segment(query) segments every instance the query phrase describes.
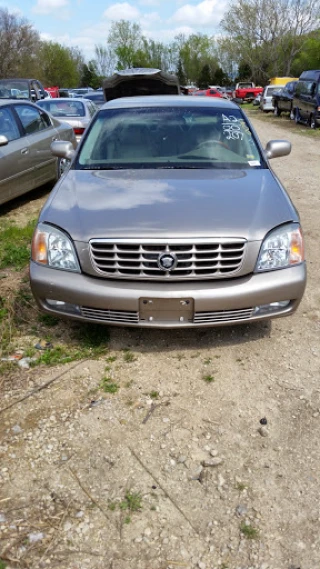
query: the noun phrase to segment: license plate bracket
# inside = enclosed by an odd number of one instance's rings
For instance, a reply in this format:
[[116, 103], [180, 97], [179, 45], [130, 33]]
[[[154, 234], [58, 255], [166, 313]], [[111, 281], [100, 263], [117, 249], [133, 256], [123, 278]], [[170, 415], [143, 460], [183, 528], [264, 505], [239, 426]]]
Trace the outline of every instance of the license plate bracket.
[[142, 297], [139, 301], [139, 317], [140, 321], [159, 322], [180, 322], [180, 323], [192, 321], [194, 313], [194, 300], [191, 298], [172, 298], [168, 299], [148, 297]]

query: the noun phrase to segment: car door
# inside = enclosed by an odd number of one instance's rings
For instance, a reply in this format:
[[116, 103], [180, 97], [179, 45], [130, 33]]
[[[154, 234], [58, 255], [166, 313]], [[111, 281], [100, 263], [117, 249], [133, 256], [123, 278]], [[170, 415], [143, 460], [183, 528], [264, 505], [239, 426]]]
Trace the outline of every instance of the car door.
[[28, 138], [23, 131], [15, 114], [12, 109], [12, 105], [0, 106], [0, 135], [5, 136], [8, 142], [0, 145], [0, 161], [1, 165], [0, 188], [0, 204], [10, 200], [29, 191], [33, 186], [33, 167], [30, 158], [30, 148]]
[[34, 187], [37, 187], [47, 182], [56, 178], [57, 170], [57, 159], [52, 155], [50, 147], [52, 142], [59, 139], [59, 135], [47, 113], [34, 105], [30, 104], [17, 104], [15, 108], [27, 137], [30, 151], [30, 161], [34, 170]]

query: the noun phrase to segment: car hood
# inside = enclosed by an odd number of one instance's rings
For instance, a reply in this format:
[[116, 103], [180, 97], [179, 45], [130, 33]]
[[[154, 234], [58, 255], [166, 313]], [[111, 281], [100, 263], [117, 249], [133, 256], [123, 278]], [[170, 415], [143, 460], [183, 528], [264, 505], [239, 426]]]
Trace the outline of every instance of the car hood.
[[75, 241], [87, 241], [92, 238], [130, 238], [235, 237], [257, 240], [262, 239], [269, 230], [285, 222], [298, 220], [298, 215], [287, 195], [272, 172], [267, 169], [237, 170], [170, 170], [166, 169], [152, 170], [82, 171], [70, 169], [59, 181], [45, 205], [40, 216], [40, 221], [52, 223], [68, 232]]

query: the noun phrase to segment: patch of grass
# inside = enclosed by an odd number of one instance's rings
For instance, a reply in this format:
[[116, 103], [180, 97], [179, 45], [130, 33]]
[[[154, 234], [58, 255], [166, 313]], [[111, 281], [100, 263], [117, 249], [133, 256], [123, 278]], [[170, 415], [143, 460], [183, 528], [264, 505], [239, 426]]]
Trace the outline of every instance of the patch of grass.
[[252, 539], [250, 540], [257, 539], [259, 536], [259, 530], [255, 528], [251, 525], [247, 525], [243, 522], [240, 526], [240, 532], [248, 539]]
[[243, 482], [238, 482], [235, 487], [239, 492], [243, 491], [247, 488], [246, 484], [242, 483]]
[[60, 319], [52, 315], [42, 313], [38, 315], [38, 320], [40, 323], [45, 325], [49, 327], [54, 327], [58, 325], [60, 321]]
[[210, 375], [205, 375], [204, 374], [203, 379], [206, 383], [211, 383], [215, 381], [215, 380], [214, 376]]
[[205, 359], [203, 363], [205, 364], [203, 365], [210, 365], [212, 361], [212, 359], [210, 358], [206, 358], [208, 359]]
[[111, 377], [107, 376], [103, 377], [100, 384], [100, 388], [103, 389], [104, 392], [113, 394], [117, 392], [119, 390], [119, 386], [117, 383], [113, 382]]
[[134, 354], [129, 350], [124, 350], [123, 359], [126, 363], [130, 363], [136, 360], [136, 358]]
[[36, 223], [34, 219], [22, 228], [12, 224], [6, 224], [0, 231], [1, 250], [0, 251], [0, 268], [12, 267], [18, 271], [20, 270], [28, 264], [30, 257], [30, 250], [31, 240]]
[[124, 524], [128, 524], [132, 521], [131, 520], [130, 516], [126, 516], [123, 522]]
[[7, 564], [4, 560], [0, 558], [0, 569], [5, 569], [7, 568]]
[[77, 327], [74, 332], [74, 338], [79, 342], [82, 347], [95, 350], [100, 349], [100, 353], [107, 348], [107, 345], [109, 341], [110, 337], [109, 329], [103, 325], [95, 324], [77, 324]]
[[114, 502], [110, 502], [108, 506], [108, 509], [112, 511], [115, 511], [116, 509], [116, 503]]
[[142, 500], [141, 494], [138, 492], [133, 492], [127, 491], [124, 499], [119, 505], [120, 509], [124, 510], [128, 510], [131, 512], [135, 512], [141, 510], [142, 506], [141, 504]]
[[153, 399], [157, 399], [159, 396], [159, 392], [157, 391], [151, 391], [149, 395], [151, 399], [152, 398]]
[[152, 505], [150, 508], [151, 511], [156, 511], [156, 506]]
[[117, 357], [118, 356], [110, 356], [106, 358], [106, 361], [110, 363], [112, 363], [116, 361]]

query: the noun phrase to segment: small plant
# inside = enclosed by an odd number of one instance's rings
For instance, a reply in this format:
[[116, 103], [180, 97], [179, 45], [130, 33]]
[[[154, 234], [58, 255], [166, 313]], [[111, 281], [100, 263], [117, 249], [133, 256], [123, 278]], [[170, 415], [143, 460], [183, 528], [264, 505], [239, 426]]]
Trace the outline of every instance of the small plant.
[[249, 524], [248, 526], [247, 524], [243, 522], [240, 526], [240, 532], [248, 539], [257, 539], [259, 535], [259, 530], [255, 528], [251, 525]]
[[240, 491], [240, 492], [245, 490], [247, 488], [246, 484], [245, 484], [242, 482], [238, 482], [236, 485], [236, 489]]
[[132, 521], [131, 520], [130, 516], [126, 516], [124, 520], [124, 524], [128, 524]]
[[7, 564], [4, 560], [0, 558], [0, 569], [5, 569], [7, 568]]
[[152, 505], [150, 508], [151, 511], [156, 511], [156, 506]]
[[212, 361], [212, 359], [210, 358], [208, 358], [204, 360], [204, 365], [210, 365]]
[[204, 377], [203, 375], [203, 380], [207, 383], [211, 383], [215, 381], [215, 380], [214, 376], [210, 375], [205, 375]]
[[133, 512], [141, 510], [142, 506], [141, 505], [142, 498], [140, 492], [132, 493], [128, 491], [127, 490], [124, 500], [119, 504], [120, 509], [124, 510], [128, 510], [131, 512]]
[[112, 511], [115, 511], [116, 507], [116, 503], [114, 502], [110, 502], [108, 506], [108, 509]]
[[130, 351], [129, 350], [125, 350], [123, 356], [123, 358], [126, 363], [130, 363], [136, 360], [136, 358], [134, 354]]
[[117, 392], [119, 390], [119, 386], [117, 383], [113, 382], [111, 377], [107, 376], [106, 376], [102, 378], [100, 385], [104, 392], [113, 394]]
[[118, 356], [110, 356], [106, 358], [106, 361], [110, 363], [112, 363], [116, 361], [117, 357]]
[[151, 391], [149, 395], [150, 395], [150, 398], [155, 399], [157, 399], [159, 396], [159, 392], [157, 391]]

